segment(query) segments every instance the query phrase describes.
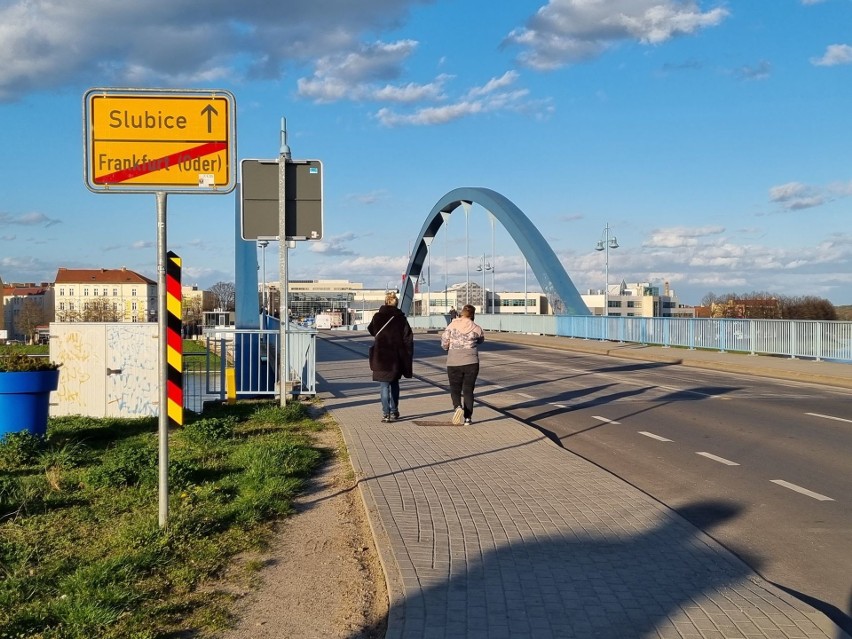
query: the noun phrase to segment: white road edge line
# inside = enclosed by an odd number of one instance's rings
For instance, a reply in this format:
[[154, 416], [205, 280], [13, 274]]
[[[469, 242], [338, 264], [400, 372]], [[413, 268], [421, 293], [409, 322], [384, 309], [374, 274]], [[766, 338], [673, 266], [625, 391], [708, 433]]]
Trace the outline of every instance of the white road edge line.
[[786, 481], [778, 479], [776, 480], [770, 480], [771, 482], [794, 491], [813, 498], [820, 501], [834, 501], [834, 499], [809, 490]]
[[609, 419], [601, 416], [592, 416], [593, 418], [603, 422], [611, 424], [620, 425], [620, 422], [612, 420]]
[[645, 431], [638, 431], [640, 434], [662, 442], [672, 442], [673, 440], [668, 439], [658, 435]]
[[848, 423], [852, 423], [852, 420], [823, 414], [813, 413], [807, 412], [809, 413], [804, 413], [807, 415], [826, 419], [844, 422]]
[[520, 396], [529, 399], [534, 399], [534, 397], [525, 393], [516, 393]]
[[726, 459], [712, 454], [707, 452], [697, 452], [696, 454], [718, 462], [726, 465], [733, 466], [738, 466], [741, 464]]

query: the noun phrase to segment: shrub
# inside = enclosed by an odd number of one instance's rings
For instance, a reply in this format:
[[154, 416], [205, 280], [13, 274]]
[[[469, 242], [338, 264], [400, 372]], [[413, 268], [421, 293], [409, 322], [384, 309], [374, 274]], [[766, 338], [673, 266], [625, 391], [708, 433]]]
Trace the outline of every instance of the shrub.
[[269, 425], [279, 426], [296, 423], [310, 418], [307, 409], [302, 403], [296, 402], [289, 402], [283, 407], [279, 406], [267, 405], [261, 406], [255, 410], [251, 417], [252, 421], [259, 422]]
[[8, 350], [5, 352], [0, 353], [0, 372], [26, 372], [55, 370], [59, 368], [59, 364], [52, 362], [48, 359], [43, 357], [32, 357], [20, 350]]
[[101, 464], [90, 469], [88, 473], [89, 483], [96, 487], [108, 487], [117, 488], [155, 482], [157, 477], [157, 449], [149, 443], [135, 441], [116, 446], [106, 452], [103, 457]]
[[34, 435], [27, 431], [22, 431], [15, 433], [8, 433], [0, 441], [0, 467], [12, 468], [32, 465], [36, 460], [39, 454], [44, 449], [44, 443], [41, 438]]
[[237, 423], [236, 417], [213, 417], [196, 420], [185, 425], [182, 432], [187, 440], [193, 443], [203, 444], [216, 443], [232, 438], [234, 434]]

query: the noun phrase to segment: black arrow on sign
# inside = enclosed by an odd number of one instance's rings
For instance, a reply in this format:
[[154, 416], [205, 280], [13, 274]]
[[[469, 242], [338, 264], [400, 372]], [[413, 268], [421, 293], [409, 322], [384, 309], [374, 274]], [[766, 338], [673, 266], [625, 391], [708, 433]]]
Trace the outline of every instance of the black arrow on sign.
[[218, 116], [218, 112], [212, 105], [208, 104], [201, 112], [202, 115], [207, 114], [208, 128], [208, 133], [212, 133], [212, 118], [214, 114]]

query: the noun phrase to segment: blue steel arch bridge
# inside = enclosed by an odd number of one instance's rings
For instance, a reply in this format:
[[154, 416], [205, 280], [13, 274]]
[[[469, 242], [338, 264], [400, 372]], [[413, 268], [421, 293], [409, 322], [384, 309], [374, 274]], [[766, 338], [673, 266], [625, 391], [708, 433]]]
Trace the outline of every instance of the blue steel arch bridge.
[[482, 187], [461, 187], [450, 191], [438, 201], [427, 216], [413, 247], [404, 277], [401, 294], [400, 309], [411, 316], [416, 283], [421, 276], [432, 241], [453, 212], [460, 207], [468, 210], [473, 203], [484, 208], [500, 222], [519, 248], [531, 268], [555, 315], [590, 315], [589, 310], [555, 253], [545, 239], [524, 213], [506, 197], [490, 189]]

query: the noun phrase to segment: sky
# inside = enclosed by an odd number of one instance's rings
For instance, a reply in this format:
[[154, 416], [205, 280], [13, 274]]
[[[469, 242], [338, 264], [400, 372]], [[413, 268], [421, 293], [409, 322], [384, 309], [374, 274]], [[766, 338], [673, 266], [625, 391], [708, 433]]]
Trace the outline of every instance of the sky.
[[[293, 159], [319, 159], [323, 168], [323, 238], [299, 243], [287, 253], [290, 279], [345, 279], [378, 288], [397, 286], [428, 212], [446, 193], [460, 187], [489, 187], [512, 201], [543, 234], [581, 294], [621, 280], [671, 286], [684, 304], [699, 304], [707, 294], [765, 292], [788, 296], [815, 295], [839, 304], [852, 304], [852, 0], [417, 0], [240, 0], [149, 0], [143, 3], [114, 0], [0, 0], [0, 277], [5, 282], [53, 282], [58, 268], [121, 268], [157, 278], [157, 208], [154, 194], [91, 192], [84, 183], [84, 94], [92, 88], [226, 89], [235, 96], [237, 160], [277, 158], [283, 117]], [[538, 288], [510, 235], [476, 204], [467, 218], [459, 207], [433, 241], [425, 291], [479, 278], [487, 265], [486, 288], [511, 291]], [[184, 285], [233, 282], [237, 195], [169, 194], [167, 202], [167, 248], [182, 257]], [[266, 281], [278, 280], [278, 246], [273, 241], [257, 259], [267, 264]], [[608, 235], [619, 247], [598, 252], [594, 246]]]

